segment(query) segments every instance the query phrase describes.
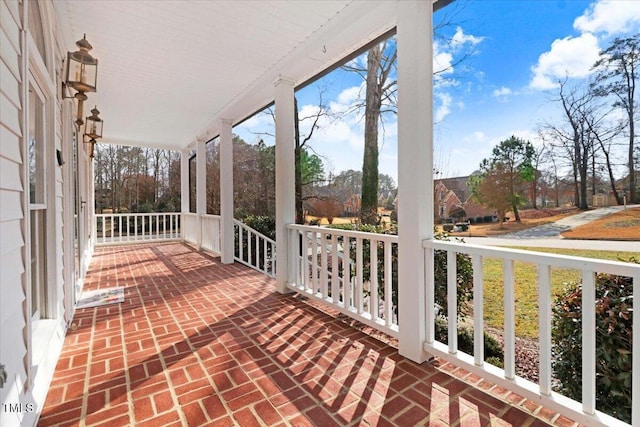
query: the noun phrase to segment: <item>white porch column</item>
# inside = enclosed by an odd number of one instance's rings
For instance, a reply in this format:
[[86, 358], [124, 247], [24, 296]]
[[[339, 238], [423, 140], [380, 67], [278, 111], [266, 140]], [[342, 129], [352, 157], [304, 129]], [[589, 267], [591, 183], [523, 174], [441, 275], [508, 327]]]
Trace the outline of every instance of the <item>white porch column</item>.
[[295, 194], [294, 151], [295, 147], [294, 136], [294, 82], [281, 78], [275, 82], [276, 132], [275, 158], [276, 168], [276, 186], [275, 190], [276, 200], [276, 242], [277, 246], [276, 263], [276, 288], [278, 292], [283, 293], [287, 292], [286, 284], [289, 280], [289, 259], [288, 236], [286, 225], [295, 222]]
[[229, 264], [234, 262], [234, 227], [233, 222], [234, 218], [233, 191], [233, 149], [232, 122], [227, 120], [221, 120], [220, 150], [220, 204], [221, 260], [225, 264]]
[[202, 241], [202, 216], [206, 214], [206, 141], [197, 140], [196, 145], [196, 202], [197, 224], [197, 240], [196, 244], [199, 251], [201, 247]]
[[[189, 177], [189, 149], [182, 149], [181, 154], [181, 213], [188, 213], [189, 211], [190, 200]], [[182, 221], [184, 228], [184, 218]]]
[[432, 1], [408, 2], [400, 1], [398, 5], [397, 39], [398, 59], [398, 210], [399, 232], [398, 238], [399, 298], [399, 353], [419, 364], [429, 358], [422, 348], [426, 338], [426, 310], [433, 310], [433, 305], [426, 304], [425, 263], [422, 241], [433, 237], [433, 214], [430, 208], [433, 203], [433, 122], [432, 99]]

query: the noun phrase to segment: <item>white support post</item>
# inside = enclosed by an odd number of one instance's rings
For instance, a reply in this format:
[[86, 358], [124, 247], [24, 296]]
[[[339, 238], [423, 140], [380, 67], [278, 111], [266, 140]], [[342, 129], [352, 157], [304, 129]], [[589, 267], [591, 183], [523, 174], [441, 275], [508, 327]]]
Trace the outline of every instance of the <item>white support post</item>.
[[276, 275], [276, 290], [281, 293], [287, 292], [287, 284], [290, 280], [290, 272], [289, 241], [286, 225], [295, 222], [295, 188], [294, 184], [295, 178], [294, 151], [295, 147], [294, 138], [294, 82], [281, 78], [275, 82], [276, 134], [275, 156], [276, 166], [276, 261], [277, 268]]
[[[189, 176], [189, 149], [182, 149], [181, 154], [181, 213], [189, 213], [190, 199]], [[184, 220], [182, 220], [182, 227], [184, 227]]]
[[433, 286], [433, 277], [425, 278], [425, 259], [421, 241], [433, 238], [433, 183], [432, 39], [432, 2], [398, 2], [397, 46], [398, 52], [398, 207], [399, 229], [398, 239], [399, 297], [399, 353], [417, 363], [423, 363], [429, 356], [423, 349], [426, 338], [426, 310], [434, 310], [433, 304], [427, 304], [426, 286]]
[[221, 261], [225, 264], [229, 264], [234, 262], [234, 232], [233, 177], [233, 149], [232, 122], [227, 120], [221, 120], [220, 150], [220, 213], [221, 217], [220, 226]]
[[202, 216], [206, 214], [206, 140], [197, 140], [196, 147], [196, 202], [197, 224], [197, 240], [196, 245], [199, 251], [202, 244], [203, 224], [203, 220]]

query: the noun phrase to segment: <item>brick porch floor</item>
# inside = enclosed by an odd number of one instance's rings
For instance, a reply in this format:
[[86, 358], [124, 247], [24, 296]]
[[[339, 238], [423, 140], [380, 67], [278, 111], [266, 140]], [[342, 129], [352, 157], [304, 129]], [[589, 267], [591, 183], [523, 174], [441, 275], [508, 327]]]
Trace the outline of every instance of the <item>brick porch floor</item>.
[[437, 361], [418, 365], [400, 356], [395, 349], [306, 304], [299, 296], [275, 294], [272, 279], [241, 265], [223, 265], [217, 259], [179, 243], [97, 248], [85, 284], [85, 289], [125, 286], [125, 303], [78, 310], [68, 334], [38, 425], [181, 426], [223, 425], [258, 426], [350, 426], [354, 425], [511, 426], [575, 425], [571, 421], [465, 371]]

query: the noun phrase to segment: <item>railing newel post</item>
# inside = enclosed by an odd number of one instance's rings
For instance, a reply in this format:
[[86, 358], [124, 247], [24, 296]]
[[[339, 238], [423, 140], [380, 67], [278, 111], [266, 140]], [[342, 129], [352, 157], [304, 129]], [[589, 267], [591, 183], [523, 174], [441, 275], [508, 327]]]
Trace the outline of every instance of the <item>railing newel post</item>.
[[328, 286], [327, 263], [327, 253], [325, 245], [325, 240], [326, 238], [325, 233], [321, 232], [320, 235], [321, 265], [321, 269], [320, 273], [321, 277], [322, 299], [327, 300], [328, 298]]
[[596, 406], [596, 327], [595, 304], [595, 272], [583, 269], [582, 274], [582, 351], [583, 355], [582, 366], [582, 389], [583, 411], [588, 414], [595, 414]]
[[551, 328], [550, 319], [552, 318], [551, 303], [551, 270], [549, 265], [543, 264], [537, 264], [539, 289], [538, 288], [539, 323], [539, 390], [541, 394], [549, 396], [552, 390], [551, 385]]
[[363, 287], [364, 283], [363, 278], [363, 241], [361, 237], [356, 239], [356, 288], [357, 310], [357, 314], [362, 314], [364, 310], [363, 291]]
[[504, 344], [505, 348], [504, 355], [504, 363], [505, 377], [508, 379], [515, 379], [515, 300], [514, 261], [510, 259], [504, 259], [503, 267], [504, 279]]
[[458, 350], [457, 327], [457, 253], [453, 250], [447, 250], [447, 303], [449, 353], [456, 354]]
[[385, 288], [384, 295], [384, 307], [385, 309], [384, 313], [386, 326], [391, 326], [393, 318], [393, 296], [392, 287], [393, 283], [392, 264], [392, 253], [393, 243], [389, 242], [383, 242], [384, 246], [384, 284]]
[[340, 284], [339, 267], [338, 244], [338, 239], [336, 234], [332, 234], [332, 243], [331, 247], [332, 255], [332, 267], [331, 271], [332, 297], [334, 304], [339, 304], [341, 299]]
[[378, 266], [377, 247], [378, 241], [372, 237], [369, 240], [369, 246], [370, 270], [369, 279], [370, 285], [369, 310], [372, 320], [376, 321], [379, 317], [378, 296]]
[[482, 272], [483, 256], [474, 254], [472, 257], [473, 275], [473, 304], [474, 326], [474, 362], [476, 366], [483, 366], [484, 362], [484, 313], [483, 270]]

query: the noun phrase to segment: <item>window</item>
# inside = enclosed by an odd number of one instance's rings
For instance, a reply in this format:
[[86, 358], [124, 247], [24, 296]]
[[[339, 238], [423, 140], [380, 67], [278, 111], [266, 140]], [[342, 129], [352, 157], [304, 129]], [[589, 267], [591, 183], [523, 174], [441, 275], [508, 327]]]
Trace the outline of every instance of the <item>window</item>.
[[45, 40], [41, 14], [40, 5], [38, 1], [28, 1], [29, 27], [29, 31], [31, 34], [40, 55], [40, 56], [46, 65], [45, 54]]
[[46, 238], [47, 232], [46, 221], [46, 199], [45, 138], [45, 112], [44, 95], [37, 85], [31, 83], [29, 87], [28, 110], [28, 130], [27, 149], [29, 173], [29, 189], [30, 253], [31, 281], [31, 317], [36, 320], [45, 316], [46, 300], [46, 278], [47, 274], [46, 251]]
[[31, 204], [45, 204], [45, 199], [44, 159], [44, 134], [43, 130], [44, 116], [44, 105], [42, 93], [30, 84], [29, 93], [29, 118], [28, 141], [29, 181], [29, 200]]

